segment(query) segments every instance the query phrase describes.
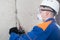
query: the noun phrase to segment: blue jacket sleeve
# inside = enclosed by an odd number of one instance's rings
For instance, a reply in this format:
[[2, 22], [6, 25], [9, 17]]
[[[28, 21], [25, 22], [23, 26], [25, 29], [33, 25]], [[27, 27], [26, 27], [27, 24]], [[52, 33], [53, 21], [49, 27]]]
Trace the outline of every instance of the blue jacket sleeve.
[[10, 36], [9, 40], [28, 40], [32, 39], [32, 40], [36, 39], [39, 35], [43, 33], [43, 30], [40, 28], [36, 26], [35, 25], [32, 31], [27, 33], [28, 34], [22, 34], [21, 36], [17, 34], [12, 32]]
[[10, 36], [10, 39], [8, 40], [47, 40], [47, 39], [52, 32], [53, 29], [54, 31], [54, 26], [51, 25], [44, 31], [40, 28], [38, 26], [34, 26], [33, 30], [32, 31], [27, 33], [28, 34], [22, 34], [21, 36], [17, 34], [12, 32]]

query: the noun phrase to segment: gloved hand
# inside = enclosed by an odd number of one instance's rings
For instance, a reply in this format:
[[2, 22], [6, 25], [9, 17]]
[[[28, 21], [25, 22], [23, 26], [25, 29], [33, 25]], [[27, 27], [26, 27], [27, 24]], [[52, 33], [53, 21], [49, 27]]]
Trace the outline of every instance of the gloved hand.
[[23, 30], [18, 30], [17, 27], [14, 27], [9, 30], [9, 34], [11, 34], [13, 32], [20, 35], [25, 33], [25, 31]]

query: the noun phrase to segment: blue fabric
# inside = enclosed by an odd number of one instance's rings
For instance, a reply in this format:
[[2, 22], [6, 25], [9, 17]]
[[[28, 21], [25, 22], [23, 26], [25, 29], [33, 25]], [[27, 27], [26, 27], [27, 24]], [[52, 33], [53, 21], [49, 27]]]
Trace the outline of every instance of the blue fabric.
[[46, 19], [46, 22], [50, 20], [52, 20], [52, 22], [44, 32], [41, 28], [37, 27], [39, 26], [34, 26], [33, 30], [30, 32], [29, 32], [26, 34], [21, 35], [21, 36], [12, 32], [10, 36], [10, 39], [8, 40], [31, 40], [29, 39], [34, 40], [60, 40], [60, 29], [56, 26], [55, 22], [56, 24], [55, 19], [51, 18], [50, 17], [47, 21]]
[[[27, 34], [24, 34], [20, 36], [12, 32], [10, 36], [10, 39], [9, 40], [22, 40], [23, 39], [23, 40], [29, 40], [31, 39], [34, 40], [36, 37], [38, 37], [38, 35], [40, 35], [41, 33], [43, 33], [43, 30], [41, 28], [38, 28], [37, 26], [34, 26], [33, 30], [31, 32], [29, 32]], [[27, 35], [29, 35], [27, 36]], [[28, 36], [30, 36], [28, 37]], [[30, 37], [30, 38], [29, 38]]]

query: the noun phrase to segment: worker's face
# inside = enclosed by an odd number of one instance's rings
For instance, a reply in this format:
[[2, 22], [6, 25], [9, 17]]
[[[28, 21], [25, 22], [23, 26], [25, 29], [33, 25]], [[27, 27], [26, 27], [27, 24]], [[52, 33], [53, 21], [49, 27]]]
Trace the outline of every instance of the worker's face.
[[39, 11], [41, 16], [44, 21], [46, 20], [46, 18], [50, 15], [48, 14], [52, 11], [49, 11], [52, 9], [48, 9], [44, 7], [40, 7]]
[[40, 14], [43, 20], [45, 20], [47, 11], [42, 11], [40, 8]]

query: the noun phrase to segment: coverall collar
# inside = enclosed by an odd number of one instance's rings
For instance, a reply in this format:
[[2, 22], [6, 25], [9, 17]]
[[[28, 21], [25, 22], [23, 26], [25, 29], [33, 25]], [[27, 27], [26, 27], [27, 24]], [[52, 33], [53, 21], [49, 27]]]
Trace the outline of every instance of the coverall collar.
[[55, 22], [57, 21], [53, 18], [50, 18], [48, 19], [44, 22], [50, 21], [50, 20], [54, 22]]

